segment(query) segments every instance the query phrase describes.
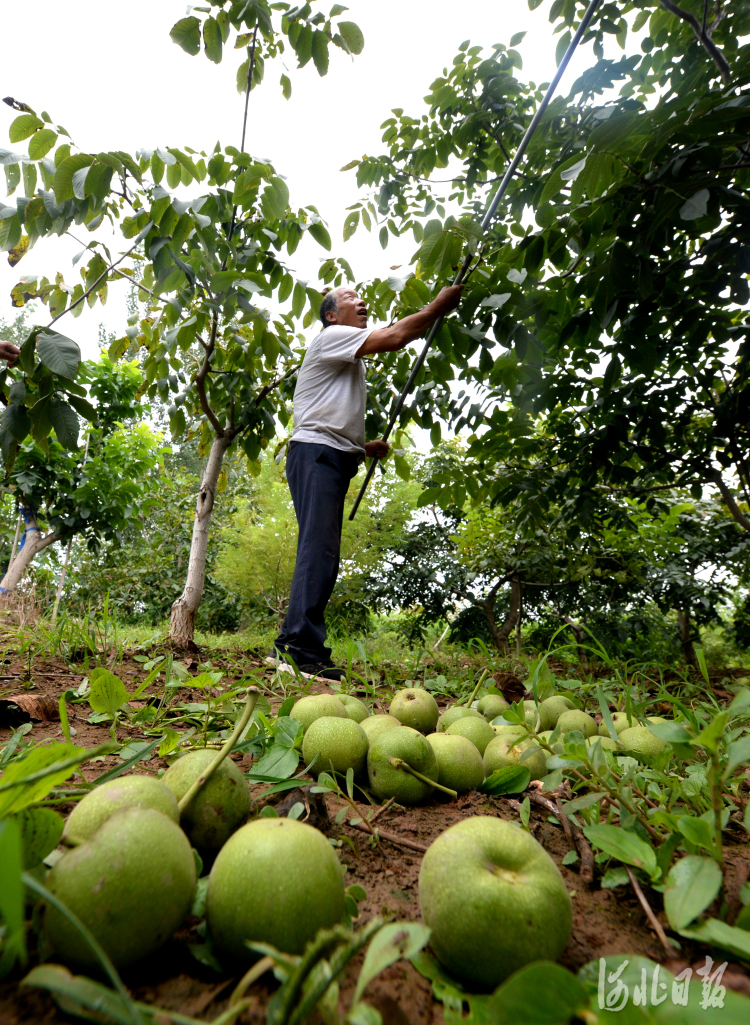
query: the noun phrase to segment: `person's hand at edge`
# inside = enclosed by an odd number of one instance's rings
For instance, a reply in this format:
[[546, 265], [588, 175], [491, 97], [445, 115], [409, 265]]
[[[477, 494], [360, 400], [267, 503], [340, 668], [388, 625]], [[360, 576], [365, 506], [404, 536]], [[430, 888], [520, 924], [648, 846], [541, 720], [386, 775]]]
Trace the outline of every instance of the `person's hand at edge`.
[[16, 361], [20, 353], [20, 349], [11, 342], [0, 340], [0, 359], [7, 361], [12, 366]]
[[383, 440], [379, 439], [365, 444], [365, 453], [368, 458], [373, 458], [382, 459], [386, 457], [390, 450], [389, 444]]

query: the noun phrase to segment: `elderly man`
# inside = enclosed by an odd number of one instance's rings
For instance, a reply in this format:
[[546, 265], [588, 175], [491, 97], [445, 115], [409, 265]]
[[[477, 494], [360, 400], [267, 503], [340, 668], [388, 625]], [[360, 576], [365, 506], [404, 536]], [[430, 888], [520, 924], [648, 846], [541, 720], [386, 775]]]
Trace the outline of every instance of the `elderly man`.
[[352, 288], [340, 287], [326, 294], [319, 312], [323, 328], [311, 343], [304, 358], [294, 396], [294, 426], [287, 459], [287, 474], [299, 527], [297, 557], [286, 618], [269, 660], [282, 664], [290, 659], [304, 676], [338, 681], [344, 674], [331, 660], [331, 649], [326, 646], [325, 610], [338, 575], [344, 504], [349, 484], [364, 457], [384, 458], [390, 448], [382, 439], [365, 443], [366, 379], [363, 357], [399, 350], [423, 335], [435, 320], [458, 306], [463, 286], [443, 288], [437, 297], [423, 309], [385, 328], [368, 328], [366, 304]]

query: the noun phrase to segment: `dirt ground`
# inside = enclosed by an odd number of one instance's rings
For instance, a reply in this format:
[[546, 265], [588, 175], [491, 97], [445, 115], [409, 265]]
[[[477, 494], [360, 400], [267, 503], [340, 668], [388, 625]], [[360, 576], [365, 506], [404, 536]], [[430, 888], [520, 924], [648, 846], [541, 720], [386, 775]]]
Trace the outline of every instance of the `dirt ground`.
[[[532, 803], [530, 825], [532, 833], [557, 863], [571, 895], [574, 912], [572, 937], [560, 961], [573, 972], [592, 959], [622, 952], [644, 955], [677, 972], [687, 965], [702, 966], [705, 951], [684, 942], [681, 962], [669, 962], [631, 887], [608, 890], [583, 885], [576, 868], [561, 865], [569, 846], [561, 827], [548, 821], [549, 811]], [[340, 805], [334, 798], [306, 794], [311, 822], [334, 839], [345, 838], [337, 851], [347, 870], [347, 884], [360, 883], [368, 895], [360, 904], [359, 924], [378, 914], [414, 921], [420, 918], [417, 887], [422, 851], [383, 840], [375, 847], [368, 836], [347, 825], [336, 825], [333, 819]], [[198, 941], [197, 920], [188, 920], [173, 940], [157, 954], [123, 975], [136, 998], [171, 1011], [210, 1021], [225, 1010], [237, 977], [223, 977], [196, 961], [187, 946]], [[442, 798], [421, 807], [405, 809], [393, 805], [378, 817], [377, 827], [418, 848], [425, 848], [447, 827], [473, 815], [488, 815], [518, 821], [517, 802], [522, 796], [492, 798], [473, 792], [453, 802]], [[433, 998], [431, 985], [407, 962], [399, 962], [380, 975], [368, 988], [364, 998], [380, 1011], [385, 1025], [438, 1025], [443, 1022], [442, 1005]], [[18, 694], [55, 699], [47, 704], [51, 715], [62, 691], [76, 688], [85, 674], [56, 661], [35, 662], [30, 681], [25, 667], [6, 659], [0, 679], [0, 745], [10, 737], [14, 723], [9, 721], [1, 699]], [[59, 1011], [51, 998], [39, 991], [17, 987], [18, 977], [0, 983], [0, 1025], [50, 1024], [75, 1021]], [[750, 871], [750, 846], [727, 839], [728, 897], [731, 906]], [[87, 724], [88, 704], [68, 705], [75, 744], [91, 747], [110, 739], [107, 726]], [[265, 1023], [265, 1007], [276, 983], [266, 974], [248, 992], [254, 1003], [237, 1021], [242, 1025]], [[750, 997], [750, 972], [739, 964], [730, 964], [722, 982]], [[341, 982], [341, 1008], [349, 1007], [362, 957], [353, 962]], [[63, 739], [60, 724], [55, 720], [34, 722], [33, 739]], [[128, 658], [114, 669], [129, 687], [145, 675], [139, 664]], [[83, 768], [89, 780], [122, 761], [115, 755]], [[212, 656], [213, 669], [225, 669], [230, 680], [237, 672], [238, 655], [223, 660]], [[266, 785], [251, 786], [255, 815], [263, 808]], [[168, 764], [161, 758], [137, 764], [136, 772], [153, 772]], [[301, 795], [273, 797], [282, 815]], [[248, 652], [243, 655], [244, 669], [263, 666], [256, 653]], [[140, 739], [139, 732], [122, 727], [118, 732], [120, 742]], [[181, 700], [204, 700], [204, 692], [180, 689]], [[240, 768], [247, 771], [252, 763], [248, 755], [235, 757]], [[661, 907], [661, 896], [645, 891], [655, 909]], [[197, 673], [199, 664], [186, 658], [189, 670]], [[268, 692], [275, 709], [282, 697]], [[310, 692], [327, 690], [313, 683]]]

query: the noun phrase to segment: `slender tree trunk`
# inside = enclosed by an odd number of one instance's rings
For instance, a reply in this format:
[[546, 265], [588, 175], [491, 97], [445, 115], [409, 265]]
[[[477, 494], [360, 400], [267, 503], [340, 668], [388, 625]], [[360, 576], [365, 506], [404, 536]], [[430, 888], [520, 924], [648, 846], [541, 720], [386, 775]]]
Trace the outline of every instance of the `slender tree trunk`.
[[677, 610], [679, 637], [685, 659], [688, 664], [697, 671], [699, 670], [699, 664], [693, 643], [689, 607], [684, 610]]
[[585, 641], [585, 632], [581, 624], [575, 621], [568, 616], [562, 616], [563, 621], [571, 627], [577, 647], [577, 656], [580, 662], [584, 662], [586, 653], [582, 647]]
[[217, 484], [224, 457], [233, 439], [225, 437], [216, 437], [212, 445], [196, 504], [196, 509], [186, 581], [182, 595], [173, 603], [170, 624], [170, 638], [175, 646], [189, 649], [194, 647], [195, 617], [202, 598], [205, 581], [205, 572], [210, 521], [214, 505]]
[[513, 573], [510, 579], [511, 588], [510, 607], [502, 626], [498, 627], [494, 612], [494, 595], [493, 599], [478, 603], [484, 612], [487, 619], [493, 641], [495, 645], [502, 654], [508, 654], [509, 649], [508, 640], [516, 624], [520, 620], [521, 608], [521, 586], [520, 579], [517, 573]]
[[5, 574], [0, 582], [0, 595], [7, 595], [14, 592], [34, 558], [37, 554], [59, 539], [59, 535], [53, 531], [43, 536], [38, 525], [35, 509], [23, 508], [22, 513], [25, 525], [25, 529], [20, 548], [13, 558]]

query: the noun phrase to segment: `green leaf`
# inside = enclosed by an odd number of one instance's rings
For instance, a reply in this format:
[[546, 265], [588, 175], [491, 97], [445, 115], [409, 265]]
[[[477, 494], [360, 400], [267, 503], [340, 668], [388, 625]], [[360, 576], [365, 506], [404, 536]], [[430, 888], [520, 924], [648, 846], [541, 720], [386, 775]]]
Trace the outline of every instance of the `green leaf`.
[[400, 959], [410, 959], [422, 950], [429, 940], [430, 929], [420, 923], [408, 922], [396, 922], [385, 926], [379, 930], [370, 942], [358, 979], [352, 1002], [357, 1004], [368, 984], [381, 972]]
[[360, 54], [364, 47], [364, 37], [360, 28], [354, 22], [338, 22], [336, 27], [345, 42], [348, 49], [352, 54]]
[[[93, 785], [97, 787], [125, 773], [138, 762], [144, 760], [148, 760], [151, 756], [153, 751], [157, 746], [162, 744], [163, 738], [158, 738], [146, 746], [140, 748], [136, 751], [120, 765], [116, 765], [97, 777]], [[187, 740], [192, 732], [187, 730], [182, 737], [183, 740]], [[164, 733], [174, 732], [167, 729]], [[161, 754], [161, 745], [158, 752]]]
[[688, 221], [698, 219], [706, 215], [708, 203], [710, 196], [709, 190], [704, 188], [695, 193], [684, 203], [679, 212], [681, 219]]
[[6, 931], [0, 951], [0, 976], [7, 974], [17, 960], [26, 961], [23, 885], [21, 881], [22, 863], [22, 844], [18, 821], [11, 819], [0, 821], [0, 914], [4, 922]]
[[494, 796], [509, 793], [520, 793], [526, 789], [530, 780], [530, 772], [528, 768], [520, 765], [516, 766], [504, 766], [494, 771], [479, 788], [480, 792]]
[[74, 380], [77, 375], [81, 357], [81, 350], [75, 341], [54, 331], [46, 331], [38, 334], [36, 348], [41, 362], [53, 372], [69, 380]]
[[258, 761], [253, 763], [253, 775], [271, 776], [278, 780], [287, 779], [295, 773], [299, 764], [299, 755], [296, 749], [286, 744], [275, 741]]
[[286, 213], [289, 202], [289, 191], [285, 182], [280, 177], [272, 177], [263, 192], [261, 202], [263, 217], [268, 221], [275, 221], [283, 219]]
[[[84, 749], [63, 743], [57, 743], [46, 747], [37, 747], [24, 757], [8, 766], [0, 780], [0, 818], [16, 813], [48, 796], [53, 787], [58, 785], [68, 778], [74, 771], [77, 763], [89, 757], [89, 752]], [[57, 765], [65, 767], [55, 769]]]
[[745, 961], [750, 961], [750, 932], [730, 926], [720, 920], [713, 918], [702, 922], [691, 929], [684, 929], [678, 930], [680, 935], [708, 945], [717, 947]]
[[588, 1009], [589, 997], [586, 988], [573, 974], [561, 966], [551, 962], [539, 961], [519, 969], [494, 992], [490, 1005], [490, 1020], [496, 1025], [560, 1025], [578, 1017], [578, 1012]]
[[685, 815], [680, 817], [677, 822], [678, 827], [683, 836], [691, 843], [696, 846], [709, 850], [713, 850], [714, 843], [713, 832], [711, 824], [704, 819], [692, 816]]
[[739, 765], [750, 762], [750, 733], [730, 744], [727, 749], [728, 757], [728, 761], [723, 774], [726, 779]]
[[84, 976], [75, 976], [64, 966], [53, 964], [43, 964], [34, 968], [22, 981], [21, 985], [37, 987], [50, 993], [58, 999], [68, 1012], [81, 1019], [106, 1023], [110, 1025], [134, 1025], [131, 1009], [125, 1007], [119, 995], [108, 987]]
[[569, 815], [593, 806], [604, 798], [605, 794], [600, 792], [592, 792], [567, 802], [563, 802], [561, 806], [564, 813]]
[[218, 23], [214, 17], [208, 17], [203, 24], [203, 35], [205, 52], [208, 59], [217, 64], [221, 62], [222, 57], [223, 43], [221, 31]]
[[601, 885], [603, 889], [611, 889], [623, 885], [628, 885], [630, 881], [626, 869], [619, 867], [608, 869], [602, 878]]
[[646, 723], [649, 732], [658, 738], [671, 743], [679, 743], [683, 744], [688, 743], [694, 738], [681, 724], [673, 722], [665, 722], [663, 723]]
[[295, 318], [299, 318], [304, 310], [306, 298], [307, 298], [304, 286], [300, 282], [296, 282], [294, 286], [292, 301], [292, 312]]
[[290, 99], [292, 92], [292, 88], [290, 80], [286, 74], [282, 74], [280, 78], [280, 82], [282, 90], [282, 94], [286, 100]]
[[325, 250], [330, 251], [332, 247], [330, 235], [325, 226], [320, 222], [310, 225], [309, 233]]
[[85, 399], [79, 396], [69, 394], [67, 397], [69, 403], [74, 408], [76, 412], [89, 422], [94, 423], [97, 417], [97, 411], [93, 405]]
[[44, 128], [34, 134], [29, 143], [28, 149], [31, 160], [40, 160], [51, 150], [58, 138], [58, 134], [50, 128]]
[[53, 190], [58, 204], [76, 198], [74, 193], [73, 178], [76, 172], [94, 163], [94, 157], [83, 153], [70, 156], [64, 159], [58, 167], [53, 178]]
[[105, 713], [114, 721], [120, 708], [129, 699], [129, 694], [122, 681], [115, 675], [105, 668], [96, 668], [91, 672], [89, 680], [91, 689], [88, 700], [91, 708], [96, 712]]
[[64, 825], [64, 820], [57, 812], [49, 808], [25, 808], [15, 817], [21, 831], [24, 869], [29, 870], [35, 868], [59, 843], [62, 836]]
[[11, 143], [16, 143], [24, 140], [30, 137], [39, 129], [44, 128], [44, 121], [32, 114], [24, 113], [13, 120], [9, 128], [9, 139]]
[[2, 418], [2, 428], [8, 431], [9, 434], [19, 442], [23, 442], [31, 430], [31, 421], [25, 406], [20, 404], [12, 403], [5, 408]]
[[524, 38], [527, 33], [525, 31], [521, 31], [516, 33], [511, 37], [510, 42], [510, 47], [514, 47], [518, 45]]
[[562, 162], [550, 176], [543, 190], [539, 201], [539, 205], [552, 201], [556, 195], [570, 183], [574, 181], [583, 170], [586, 162], [586, 157], [581, 158], [580, 154], [575, 154]]
[[571, 41], [572, 36], [570, 30], [568, 30], [562, 34], [556, 46], [555, 57], [556, 65], [559, 66]]
[[688, 856], [681, 859], [674, 864], [668, 875], [664, 895], [664, 907], [671, 926], [677, 930], [685, 928], [709, 906], [717, 895], [722, 884], [722, 871], [712, 858], [696, 856]]
[[170, 38], [192, 56], [199, 53], [201, 44], [200, 23], [199, 19], [193, 16], [180, 19], [172, 28], [170, 32]]
[[731, 714], [726, 710], [713, 717], [709, 725], [701, 731], [696, 739], [697, 743], [711, 750], [716, 750]]
[[329, 64], [328, 43], [328, 39], [325, 33], [321, 31], [317, 31], [313, 33], [312, 46], [312, 55], [315, 66], [320, 76], [325, 76], [328, 71]]
[[653, 878], [658, 872], [656, 856], [654, 849], [634, 833], [613, 825], [602, 824], [583, 828], [584, 834], [592, 844], [609, 855], [624, 863], [643, 870]]
[[71, 451], [77, 450], [78, 444], [79, 421], [77, 415], [70, 405], [55, 395], [47, 408], [46, 413], [54, 429], [58, 441], [65, 448]]

